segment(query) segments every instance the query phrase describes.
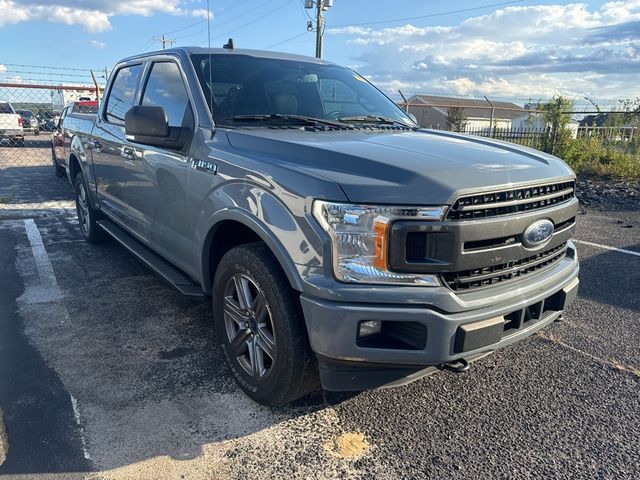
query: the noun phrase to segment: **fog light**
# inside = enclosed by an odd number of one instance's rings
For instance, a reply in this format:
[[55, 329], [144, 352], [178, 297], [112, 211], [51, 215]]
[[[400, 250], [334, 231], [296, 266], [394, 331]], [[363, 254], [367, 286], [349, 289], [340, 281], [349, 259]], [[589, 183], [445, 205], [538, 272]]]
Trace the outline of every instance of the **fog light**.
[[359, 324], [358, 333], [358, 337], [360, 338], [378, 334], [382, 331], [382, 321], [361, 321]]

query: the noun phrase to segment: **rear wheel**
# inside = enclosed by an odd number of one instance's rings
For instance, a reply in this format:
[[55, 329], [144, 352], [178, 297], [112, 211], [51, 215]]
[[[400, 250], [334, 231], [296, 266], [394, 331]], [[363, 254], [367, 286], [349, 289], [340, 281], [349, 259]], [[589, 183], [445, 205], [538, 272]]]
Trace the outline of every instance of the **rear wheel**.
[[107, 238], [107, 234], [99, 226], [97, 222], [100, 218], [100, 214], [91, 204], [88, 193], [88, 188], [83, 173], [81, 172], [76, 175], [74, 185], [76, 196], [76, 209], [81, 232], [84, 239], [89, 243], [94, 244], [102, 242]]
[[20, 148], [26, 147], [25, 146], [25, 141], [24, 137], [19, 137], [15, 139], [15, 145]]
[[317, 363], [310, 347], [302, 313], [297, 295], [291, 288], [277, 261], [267, 247], [261, 243], [253, 243], [234, 248], [225, 254], [217, 269], [214, 281], [213, 304], [217, 335], [232, 373], [240, 388], [255, 401], [270, 406], [283, 405], [305, 395], [318, 387]]

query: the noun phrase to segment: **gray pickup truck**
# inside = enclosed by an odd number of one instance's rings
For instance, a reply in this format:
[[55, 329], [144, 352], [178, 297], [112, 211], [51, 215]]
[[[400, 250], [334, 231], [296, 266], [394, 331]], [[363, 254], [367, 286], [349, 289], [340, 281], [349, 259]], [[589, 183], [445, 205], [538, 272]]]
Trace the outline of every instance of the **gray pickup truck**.
[[530, 335], [559, 318], [578, 291], [578, 259], [571, 240], [576, 218], [575, 175], [562, 160], [538, 151], [488, 139], [421, 129], [407, 115], [358, 73], [326, 61], [299, 56], [250, 50], [182, 48], [129, 57], [115, 66], [97, 116], [68, 114], [63, 120], [63, 145], [57, 160], [75, 187], [81, 233], [90, 244], [111, 236], [183, 294], [200, 301], [211, 300], [217, 337], [236, 382], [252, 399], [267, 405], [285, 404], [317, 388], [352, 391], [406, 383], [439, 370], [465, 371], [472, 361]]

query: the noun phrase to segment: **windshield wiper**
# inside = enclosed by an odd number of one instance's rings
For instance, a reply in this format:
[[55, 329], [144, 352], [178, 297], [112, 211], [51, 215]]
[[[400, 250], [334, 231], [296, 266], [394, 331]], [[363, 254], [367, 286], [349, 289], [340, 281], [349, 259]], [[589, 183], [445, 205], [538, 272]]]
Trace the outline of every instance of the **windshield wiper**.
[[234, 122], [243, 122], [249, 123], [254, 122], [277, 123], [296, 123], [296, 124], [313, 126], [321, 124], [339, 127], [345, 127], [344, 123], [300, 115], [272, 113], [274, 114], [246, 115], [235, 115], [230, 119]]
[[362, 116], [350, 116], [342, 117], [338, 119], [340, 122], [347, 123], [377, 124], [390, 125], [396, 125], [405, 127], [411, 129], [417, 128], [404, 122], [386, 117], [373, 115], [364, 115]]

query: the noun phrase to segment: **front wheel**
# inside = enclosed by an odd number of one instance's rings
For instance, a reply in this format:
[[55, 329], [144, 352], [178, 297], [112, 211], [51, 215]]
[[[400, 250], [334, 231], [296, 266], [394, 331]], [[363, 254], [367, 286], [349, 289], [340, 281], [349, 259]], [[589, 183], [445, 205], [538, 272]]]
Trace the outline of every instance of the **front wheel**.
[[237, 383], [246, 394], [259, 403], [271, 406], [286, 404], [309, 393], [318, 387], [317, 363], [310, 348], [301, 308], [296, 294], [291, 288], [275, 257], [263, 243], [253, 243], [234, 248], [225, 254], [216, 271], [213, 289], [213, 308], [218, 340], [222, 347], [228, 364]]
[[83, 237], [88, 243], [94, 244], [99, 243], [105, 240], [107, 236], [97, 223], [100, 218], [100, 213], [93, 208], [89, 199], [87, 183], [82, 172], [76, 174], [74, 185], [76, 196], [76, 207], [78, 219], [80, 226], [80, 230]]

